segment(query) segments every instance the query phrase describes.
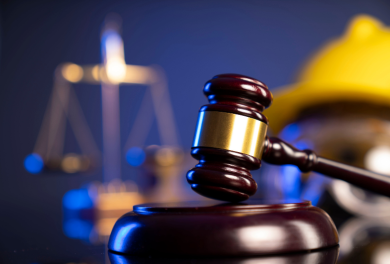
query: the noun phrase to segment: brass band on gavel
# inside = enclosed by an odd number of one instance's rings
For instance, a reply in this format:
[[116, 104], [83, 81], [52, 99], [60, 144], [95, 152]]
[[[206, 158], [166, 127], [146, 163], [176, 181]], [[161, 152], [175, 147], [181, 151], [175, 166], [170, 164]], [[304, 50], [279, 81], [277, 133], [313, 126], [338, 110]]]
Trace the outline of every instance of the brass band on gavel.
[[194, 147], [209, 147], [229, 150], [238, 152], [256, 157], [257, 159], [261, 159], [263, 151], [264, 143], [267, 130], [267, 124], [258, 120], [244, 116], [230, 113], [213, 111], [201, 111], [199, 114], [193, 146]]

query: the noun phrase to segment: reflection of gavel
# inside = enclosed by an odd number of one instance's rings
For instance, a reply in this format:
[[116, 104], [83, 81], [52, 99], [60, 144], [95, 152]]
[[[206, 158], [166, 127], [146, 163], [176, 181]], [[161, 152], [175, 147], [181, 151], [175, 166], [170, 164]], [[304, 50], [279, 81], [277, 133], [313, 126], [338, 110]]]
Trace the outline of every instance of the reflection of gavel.
[[390, 197], [390, 177], [343, 164], [320, 157], [310, 150], [301, 151], [277, 138], [267, 138], [266, 133], [268, 120], [261, 112], [272, 103], [272, 95], [265, 84], [255, 79], [246, 76], [234, 74], [224, 74], [216, 76], [205, 84], [204, 92], [211, 104], [201, 107], [191, 155], [200, 162], [187, 173], [187, 179], [193, 190], [202, 195], [214, 199], [235, 202], [246, 200], [257, 191], [257, 185], [249, 171], [260, 168], [262, 158], [267, 163], [279, 165], [288, 164], [296, 165], [303, 172], [313, 171], [346, 181], [359, 187]]

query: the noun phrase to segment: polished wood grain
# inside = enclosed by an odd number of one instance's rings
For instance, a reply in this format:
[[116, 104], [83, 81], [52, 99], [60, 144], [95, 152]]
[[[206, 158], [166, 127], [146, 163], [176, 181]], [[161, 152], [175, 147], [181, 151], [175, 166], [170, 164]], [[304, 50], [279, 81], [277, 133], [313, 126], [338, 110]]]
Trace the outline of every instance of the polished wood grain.
[[[257, 185], [249, 171], [260, 168], [261, 161], [252, 156], [233, 151], [204, 147], [197, 147], [192, 149], [191, 154], [195, 159], [199, 160], [199, 164], [187, 173], [187, 179], [193, 190], [202, 195], [214, 199], [235, 202], [243, 201], [247, 199], [257, 191]], [[265, 84], [253, 78], [247, 76], [236, 74], [223, 74], [215, 76], [204, 85], [203, 91], [210, 103], [200, 108], [200, 112], [207, 111], [214, 111], [231, 113], [245, 116], [253, 118], [267, 124], [269, 120], [261, 113], [265, 108], [269, 107], [272, 101], [272, 95]]]
[[252, 156], [237, 152], [219, 149], [201, 147], [197, 148], [192, 148], [191, 155], [199, 161], [195, 168], [191, 169], [187, 174], [187, 181], [191, 184], [191, 188], [196, 192], [204, 196], [215, 199], [236, 202], [248, 199], [252, 195], [257, 191], [257, 184], [252, 177], [249, 170], [258, 169], [260, 166], [260, 161]]
[[[229, 263], [247, 263], [253, 261], [261, 263], [295, 263], [335, 263], [337, 259], [337, 246], [339, 241], [337, 231], [330, 217], [322, 210], [311, 205], [310, 201], [292, 200], [266, 200], [239, 202], [247, 199], [256, 192], [257, 186], [249, 171], [260, 168], [261, 162], [258, 158], [232, 150], [201, 146], [192, 148], [191, 155], [200, 162], [187, 173], [187, 179], [193, 190], [204, 196], [235, 203], [223, 203], [215, 201], [161, 204], [146, 204], [134, 206], [134, 210], [118, 219], [109, 238], [108, 247], [114, 253], [110, 257], [113, 263], [141, 263], [155, 257], [158, 262], [162, 256], [168, 263], [185, 263], [184, 259], [195, 257], [202, 263], [226, 263], [228, 257], [234, 257]], [[267, 124], [268, 120], [261, 112], [272, 103], [272, 95], [264, 83], [246, 76], [233, 74], [217, 75], [205, 85], [204, 92], [211, 103], [202, 107], [199, 111], [217, 111], [246, 116]], [[287, 144], [284, 150], [281, 141], [264, 138], [265, 159], [270, 162], [282, 163], [294, 162], [304, 170], [310, 169], [313, 156], [308, 152], [294, 152], [291, 157]], [[275, 255], [328, 249], [334, 247], [328, 253], [307, 256], [295, 255], [283, 259], [275, 258]], [[116, 253], [131, 255], [131, 258], [121, 257]], [[177, 261], [169, 260], [173, 257], [183, 257]], [[259, 256], [265, 256], [273, 256], [262, 260]]]
[[[261, 161], [253, 156], [230, 150], [207, 147], [193, 147], [191, 153], [194, 158], [199, 160], [199, 164], [187, 173], [187, 179], [193, 190], [204, 196], [214, 199], [232, 202], [239, 202], [247, 199], [256, 192], [257, 186], [251, 175], [250, 171], [261, 167]], [[278, 138], [266, 138], [264, 142], [264, 151], [262, 160], [269, 163], [279, 165], [291, 164], [298, 166], [302, 172], [314, 171], [328, 176], [346, 181], [361, 188], [390, 197], [390, 177], [339, 163], [318, 156], [311, 150], [300, 151]], [[253, 118], [268, 124], [267, 118], [262, 114], [263, 110], [272, 104], [272, 95], [265, 84], [255, 79], [246, 76], [235, 74], [223, 74], [216, 76], [205, 84], [204, 93], [207, 97], [210, 104], [201, 107], [200, 111], [213, 111], [226, 112]]]
[[344, 164], [317, 156], [312, 150], [299, 150], [278, 138], [267, 138], [265, 144], [265, 148], [262, 159], [268, 163], [277, 165], [290, 164], [295, 165], [303, 172], [313, 171], [338, 179], [343, 180], [366, 190], [370, 191], [390, 197], [390, 177], [369, 171]]
[[209, 104], [202, 107], [200, 111], [216, 111], [232, 113], [246, 116], [268, 123], [267, 118], [262, 113], [262, 111], [270, 106], [273, 98], [271, 93], [266, 85], [260, 81], [247, 76], [236, 74], [221, 74], [215, 76], [205, 84], [203, 91], [209, 101]]
[[180, 256], [184, 257], [193, 256], [203, 257], [212, 256], [246, 256], [278, 254], [316, 250], [338, 245], [337, 230], [328, 215], [322, 210], [311, 205], [309, 201], [291, 200], [260, 200], [234, 204], [221, 203], [216, 201], [158, 204], [146, 204], [134, 206], [134, 211], [126, 214], [119, 219], [114, 227], [109, 240], [108, 246], [111, 251], [125, 254], [145, 256]]

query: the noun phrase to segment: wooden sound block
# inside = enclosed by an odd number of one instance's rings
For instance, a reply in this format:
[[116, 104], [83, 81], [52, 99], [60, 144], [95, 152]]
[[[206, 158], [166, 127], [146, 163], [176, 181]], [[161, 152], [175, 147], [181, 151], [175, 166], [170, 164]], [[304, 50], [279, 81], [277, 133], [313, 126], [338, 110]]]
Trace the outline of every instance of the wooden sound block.
[[338, 234], [334, 224], [329, 216], [322, 209], [312, 206], [309, 201], [293, 200], [279, 201], [255, 200], [237, 204], [221, 203], [216, 201], [200, 202], [142, 204], [134, 206], [134, 211], [127, 213], [117, 221], [112, 231], [108, 245], [109, 250], [123, 254], [151, 256], [218, 256], [222, 257], [237, 256], [269, 255], [276, 254], [317, 250], [338, 245]]

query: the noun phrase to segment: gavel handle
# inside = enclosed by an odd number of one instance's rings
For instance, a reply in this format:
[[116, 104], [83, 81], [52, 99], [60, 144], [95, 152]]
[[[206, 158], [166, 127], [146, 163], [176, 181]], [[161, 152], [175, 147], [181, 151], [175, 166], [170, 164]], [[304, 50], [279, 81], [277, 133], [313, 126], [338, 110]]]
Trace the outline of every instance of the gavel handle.
[[299, 150], [280, 139], [272, 137], [270, 138], [266, 137], [262, 160], [268, 163], [278, 165], [284, 165], [288, 164], [295, 165], [303, 172], [313, 171], [348, 182], [354, 185], [367, 190], [390, 197], [390, 177], [355, 167], [343, 164], [317, 156], [312, 150]]

